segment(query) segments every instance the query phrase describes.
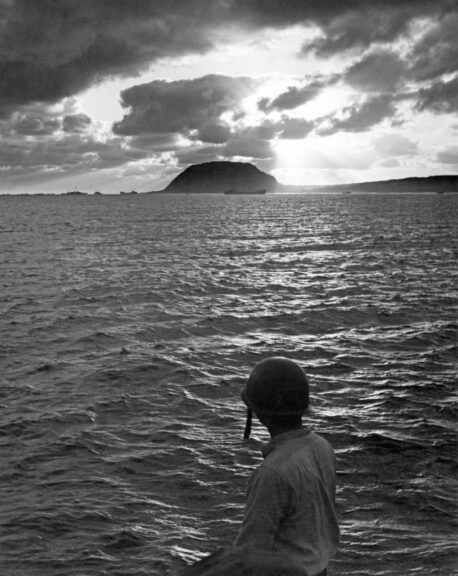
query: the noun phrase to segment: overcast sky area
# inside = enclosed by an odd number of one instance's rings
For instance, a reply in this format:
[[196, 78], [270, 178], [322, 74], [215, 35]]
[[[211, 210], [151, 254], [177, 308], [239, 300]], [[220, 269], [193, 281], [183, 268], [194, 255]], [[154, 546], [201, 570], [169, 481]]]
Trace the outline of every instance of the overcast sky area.
[[458, 173], [458, 2], [451, 0], [0, 0], [0, 193], [64, 192], [70, 190], [111, 192], [159, 190], [188, 165], [215, 160], [249, 161], [286, 184], [329, 184]]

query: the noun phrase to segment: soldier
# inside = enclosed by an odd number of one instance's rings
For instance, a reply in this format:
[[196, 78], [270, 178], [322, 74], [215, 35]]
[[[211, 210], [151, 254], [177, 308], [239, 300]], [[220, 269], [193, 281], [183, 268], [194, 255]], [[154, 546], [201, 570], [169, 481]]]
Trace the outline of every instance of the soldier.
[[255, 366], [242, 393], [242, 397], [248, 408], [247, 426], [244, 437], [249, 437], [252, 411], [269, 432], [272, 440], [262, 449], [264, 461], [251, 477], [248, 487], [244, 519], [234, 545], [245, 550], [272, 552], [284, 557], [306, 576], [325, 576], [328, 564], [336, 550], [339, 538], [339, 531], [334, 508], [335, 492], [335, 456], [329, 443], [322, 437], [302, 424], [302, 417], [309, 405], [309, 384], [303, 369], [294, 361], [281, 357], [270, 357]]

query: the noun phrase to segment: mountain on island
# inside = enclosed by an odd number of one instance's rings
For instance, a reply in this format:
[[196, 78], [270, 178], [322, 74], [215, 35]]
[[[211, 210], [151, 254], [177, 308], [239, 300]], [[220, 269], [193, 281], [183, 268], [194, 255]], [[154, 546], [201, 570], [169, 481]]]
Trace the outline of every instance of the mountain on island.
[[253, 165], [249, 163], [222, 161], [214, 161], [190, 166], [173, 179], [163, 192], [191, 193], [221, 193], [230, 190], [237, 190], [251, 192], [263, 189], [270, 191], [274, 190], [277, 186], [277, 182], [274, 177], [261, 171]]
[[334, 189], [337, 191], [371, 192], [388, 193], [398, 193], [407, 192], [411, 193], [420, 192], [449, 193], [458, 193], [458, 175], [439, 175], [441, 176], [417, 177], [412, 177], [401, 179], [388, 180], [341, 185], [326, 187], [329, 189]]

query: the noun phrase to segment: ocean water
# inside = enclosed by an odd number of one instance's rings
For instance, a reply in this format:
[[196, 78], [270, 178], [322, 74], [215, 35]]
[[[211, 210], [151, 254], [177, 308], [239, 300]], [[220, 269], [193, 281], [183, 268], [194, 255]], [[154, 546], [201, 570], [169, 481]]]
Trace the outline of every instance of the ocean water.
[[345, 576], [447, 576], [457, 573], [456, 537], [457, 449], [456, 393], [458, 252], [458, 195], [314, 195], [300, 196], [140, 196], [0, 197], [0, 519], [0, 573], [4, 576], [116, 576], [164, 575], [234, 540], [242, 516], [246, 481], [261, 459], [259, 448], [269, 437], [256, 423], [250, 441], [242, 441], [245, 413], [239, 392], [252, 366], [267, 355], [282, 354], [300, 361], [312, 379], [312, 410], [305, 420], [333, 444], [338, 458], [338, 511], [343, 540], [329, 574]]

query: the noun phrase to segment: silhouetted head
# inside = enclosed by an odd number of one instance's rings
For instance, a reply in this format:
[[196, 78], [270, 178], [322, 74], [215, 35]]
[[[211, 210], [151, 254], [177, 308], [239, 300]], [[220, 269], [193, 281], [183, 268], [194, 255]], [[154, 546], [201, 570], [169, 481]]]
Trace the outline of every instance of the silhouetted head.
[[[271, 423], [282, 428], [293, 428], [300, 425], [302, 416], [306, 411], [309, 405], [309, 386], [307, 377], [300, 365], [291, 359], [277, 356], [265, 359], [256, 365], [250, 375], [246, 386], [242, 392], [242, 397], [249, 410], [255, 412], [263, 424]], [[248, 437], [246, 429], [245, 437]]]

